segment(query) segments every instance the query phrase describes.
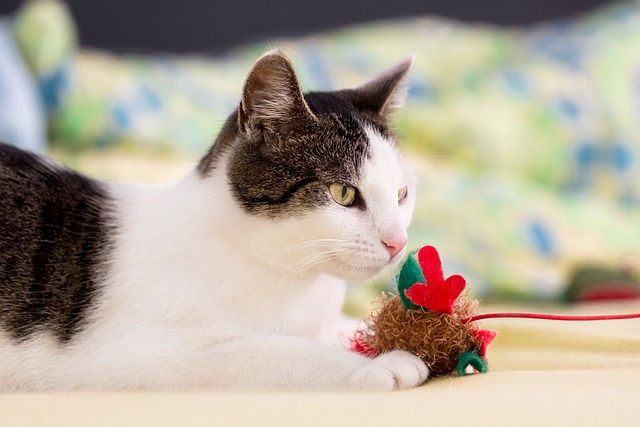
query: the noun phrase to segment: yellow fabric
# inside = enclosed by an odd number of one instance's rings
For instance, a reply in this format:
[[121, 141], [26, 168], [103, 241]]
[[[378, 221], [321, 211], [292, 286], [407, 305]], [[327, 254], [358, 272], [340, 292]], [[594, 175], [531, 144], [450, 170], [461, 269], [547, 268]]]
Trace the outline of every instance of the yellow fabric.
[[[489, 349], [490, 370], [488, 374], [435, 380], [416, 390], [382, 394], [354, 393], [200, 393], [178, 394], [137, 393], [68, 393], [0, 395], [0, 426], [32, 425], [151, 426], [219, 426], [234, 425], [271, 426], [396, 426], [401, 425], [440, 426], [527, 425], [544, 427], [553, 425], [576, 426], [630, 426], [639, 424], [638, 403], [640, 388], [640, 320], [574, 323], [508, 319], [483, 321], [484, 327], [498, 330], [499, 336]], [[545, 307], [545, 311], [567, 314], [602, 314], [640, 311], [640, 300], [631, 303], [594, 305], [571, 308], [561, 306]], [[538, 311], [540, 307], [482, 307], [483, 313], [500, 309]]]

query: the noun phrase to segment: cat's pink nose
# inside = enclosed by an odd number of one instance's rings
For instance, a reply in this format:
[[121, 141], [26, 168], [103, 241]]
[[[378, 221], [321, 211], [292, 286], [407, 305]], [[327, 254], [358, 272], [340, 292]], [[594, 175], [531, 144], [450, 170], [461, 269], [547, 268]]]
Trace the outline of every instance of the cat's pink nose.
[[382, 242], [388, 251], [391, 257], [392, 258], [399, 254], [406, 247], [407, 243], [407, 239], [403, 237], [392, 239], [386, 239], [382, 241]]

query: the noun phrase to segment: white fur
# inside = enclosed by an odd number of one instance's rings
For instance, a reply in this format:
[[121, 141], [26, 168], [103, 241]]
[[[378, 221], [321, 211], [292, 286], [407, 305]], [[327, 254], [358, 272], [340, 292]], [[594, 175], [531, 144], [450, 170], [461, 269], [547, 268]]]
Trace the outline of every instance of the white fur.
[[[334, 205], [325, 209], [317, 209], [302, 217], [278, 221], [247, 215], [236, 205], [228, 189], [223, 167], [204, 180], [194, 171], [172, 187], [112, 186], [120, 226], [102, 297], [86, 328], [66, 346], [60, 346], [44, 332], [17, 346], [6, 336], [0, 335], [0, 388], [5, 390], [86, 389], [169, 389], [173, 390], [212, 389], [330, 389], [381, 390], [414, 387], [427, 379], [427, 368], [417, 357], [398, 350], [370, 360], [338, 346], [339, 326], [345, 324], [340, 312], [344, 297], [345, 281], [369, 280], [387, 266], [396, 263], [402, 254], [391, 259], [382, 241], [389, 236], [405, 236], [414, 205], [413, 178], [396, 148], [369, 128], [373, 154], [364, 166], [364, 177], [359, 187], [369, 207], [366, 211]], [[409, 197], [398, 206], [397, 190], [404, 185], [410, 186]]]

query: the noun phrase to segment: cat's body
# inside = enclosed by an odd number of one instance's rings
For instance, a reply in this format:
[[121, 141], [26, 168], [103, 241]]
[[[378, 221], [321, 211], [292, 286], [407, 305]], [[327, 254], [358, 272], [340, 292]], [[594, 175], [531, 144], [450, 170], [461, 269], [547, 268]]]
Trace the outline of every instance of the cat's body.
[[340, 315], [346, 280], [367, 280], [402, 257], [414, 201], [412, 177], [385, 124], [385, 115], [412, 60], [407, 59], [356, 90], [302, 95], [291, 65], [282, 54], [270, 53], [258, 60], [245, 85], [240, 107], [230, 118], [211, 150], [195, 169], [173, 186], [155, 187], [102, 184], [65, 170], [49, 161], [6, 146], [0, 146], [0, 374], [0, 390], [97, 389], [390, 389], [416, 386], [426, 379], [427, 369], [416, 357], [397, 350], [372, 360], [342, 349], [339, 342], [354, 326]]

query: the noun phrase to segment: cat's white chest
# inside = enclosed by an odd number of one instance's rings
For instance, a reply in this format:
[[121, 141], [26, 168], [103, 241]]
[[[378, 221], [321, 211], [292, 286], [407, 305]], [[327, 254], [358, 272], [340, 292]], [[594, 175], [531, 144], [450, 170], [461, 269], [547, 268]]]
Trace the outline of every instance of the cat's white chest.
[[325, 337], [335, 332], [335, 324], [340, 318], [345, 295], [345, 285], [343, 281], [329, 276], [321, 276], [311, 282], [299, 283], [292, 281], [277, 289], [274, 283], [262, 287], [258, 285], [254, 291], [246, 294], [246, 298], [239, 297], [221, 299], [210, 304], [199, 304], [198, 310], [204, 331], [213, 331], [221, 335], [233, 334], [290, 335], [325, 341]]
[[[234, 206], [230, 196], [221, 186], [202, 186], [199, 180], [185, 180], [186, 186], [178, 191], [151, 191], [147, 188], [119, 188], [123, 223], [115, 252], [115, 275], [112, 279], [114, 293], [129, 302], [153, 299], [155, 303], [144, 306], [161, 318], [201, 325], [217, 332], [260, 333], [284, 333], [311, 337], [322, 333], [322, 324], [339, 316], [345, 295], [345, 285], [343, 280], [325, 274], [296, 277], [262, 261], [265, 254], [274, 251], [270, 239], [255, 237], [255, 221], [246, 220]], [[259, 255], [247, 253], [259, 249]]]
[[329, 276], [321, 276], [307, 285], [305, 290], [299, 294], [295, 303], [288, 306], [282, 316], [282, 332], [320, 340], [327, 332], [327, 328], [334, 332], [334, 326], [340, 315], [345, 296], [345, 285], [343, 281]]

